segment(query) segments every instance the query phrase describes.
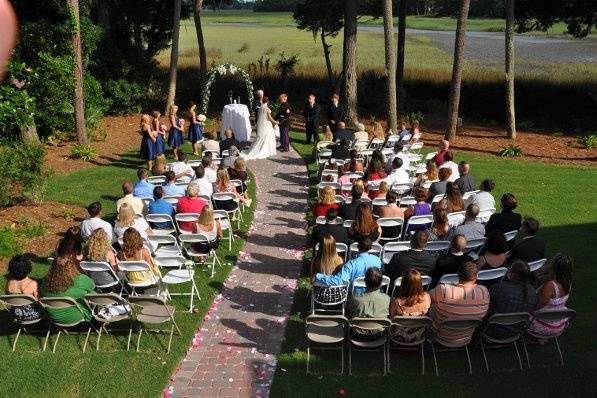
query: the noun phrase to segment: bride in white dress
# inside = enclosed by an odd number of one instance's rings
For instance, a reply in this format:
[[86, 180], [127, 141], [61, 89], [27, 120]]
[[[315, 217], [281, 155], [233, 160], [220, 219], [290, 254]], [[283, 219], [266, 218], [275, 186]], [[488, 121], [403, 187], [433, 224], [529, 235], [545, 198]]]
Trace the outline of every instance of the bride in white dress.
[[267, 97], [263, 97], [263, 102], [259, 110], [257, 117], [257, 136], [255, 141], [247, 151], [242, 153], [242, 157], [248, 160], [255, 159], [264, 159], [276, 155], [276, 140], [273, 125], [278, 123], [271, 115], [271, 111], [268, 106]]

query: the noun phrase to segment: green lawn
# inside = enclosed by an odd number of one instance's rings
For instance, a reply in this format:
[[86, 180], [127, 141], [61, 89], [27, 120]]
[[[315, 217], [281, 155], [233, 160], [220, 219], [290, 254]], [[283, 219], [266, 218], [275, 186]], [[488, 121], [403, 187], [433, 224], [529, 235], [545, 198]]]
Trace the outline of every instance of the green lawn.
[[[38, 339], [30, 336], [21, 336], [15, 353], [10, 352], [14, 331], [5, 311], [0, 311], [0, 351], [4, 359], [0, 362], [0, 371], [3, 375], [0, 396], [7, 397], [162, 397], [162, 390], [169, 384], [169, 378], [191, 344], [194, 332], [203, 323], [203, 318], [214, 297], [221, 289], [223, 282], [235, 263], [251, 222], [256, 200], [251, 209], [244, 214], [244, 221], [230, 252], [226, 242], [219, 246], [218, 255], [223, 264], [211, 280], [206, 268], [197, 268], [195, 279], [201, 295], [201, 301], [196, 304], [199, 312], [195, 314], [188, 313], [188, 297], [174, 297], [173, 302], [177, 308], [176, 319], [183, 336], [174, 336], [171, 353], [166, 356], [167, 335], [143, 336], [140, 353], [126, 352], [126, 336], [120, 335], [102, 336], [100, 352], [94, 350], [95, 338], [91, 338], [92, 344], [85, 354], [81, 353], [75, 336], [61, 336], [56, 354], [40, 351]], [[48, 200], [85, 205], [99, 199], [108, 215], [113, 216], [115, 199], [121, 195], [120, 186], [124, 180], [134, 181], [136, 169], [141, 165], [136, 150], [125, 154], [121, 160], [106, 166], [94, 167], [74, 172], [70, 175], [55, 177], [50, 182]], [[33, 277], [42, 278], [47, 271], [47, 264], [34, 264]], [[249, 183], [249, 194], [255, 199], [255, 184]], [[0, 288], [4, 290], [4, 279], [2, 278]]]
[[[395, 391], [402, 396], [471, 396], [481, 394], [488, 396], [528, 396], [541, 392], [551, 396], [591, 396], [597, 392], [597, 385], [592, 377], [597, 370], [597, 362], [593, 359], [597, 351], [597, 344], [592, 333], [597, 329], [597, 319], [593, 306], [593, 287], [597, 272], [593, 263], [597, 253], [594, 241], [597, 234], [597, 196], [590, 181], [597, 181], [597, 168], [560, 166], [457, 153], [457, 160], [468, 160], [472, 165], [472, 174], [479, 180], [490, 176], [496, 183], [495, 197], [499, 198], [504, 192], [514, 192], [520, 200], [519, 212], [537, 217], [541, 223], [540, 237], [547, 241], [549, 257], [560, 251], [572, 255], [575, 260], [573, 288], [568, 306], [578, 311], [578, 317], [560, 341], [566, 362], [566, 368], [559, 367], [555, 345], [529, 347], [532, 369], [519, 370], [512, 349], [491, 351], [488, 355], [492, 372], [488, 374], [484, 369], [482, 357], [478, 349], [471, 350], [474, 372], [473, 377], [467, 374], [464, 352], [438, 354], [440, 377], [434, 375], [431, 354], [427, 355], [427, 375], [420, 376], [420, 358], [418, 354], [392, 353], [392, 374], [385, 377], [371, 376], [380, 372], [380, 355], [357, 352], [353, 358], [353, 377], [328, 374], [306, 376], [305, 372], [306, 342], [304, 335], [304, 317], [308, 310], [307, 291], [309, 280], [303, 276], [296, 298], [272, 390], [272, 396], [300, 396], [323, 397], [336, 396], [341, 388], [350, 396], [388, 396], [388, 391]], [[317, 180], [311, 156], [311, 146], [304, 145], [304, 134], [292, 133], [293, 145], [308, 162], [313, 196]], [[327, 368], [335, 372], [339, 363], [338, 353], [328, 352], [315, 355], [314, 365], [320, 370]]]

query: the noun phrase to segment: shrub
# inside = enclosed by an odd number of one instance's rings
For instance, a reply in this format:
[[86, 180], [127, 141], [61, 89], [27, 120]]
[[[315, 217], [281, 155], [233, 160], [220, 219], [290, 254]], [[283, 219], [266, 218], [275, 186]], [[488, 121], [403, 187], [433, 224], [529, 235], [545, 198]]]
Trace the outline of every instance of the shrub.
[[500, 156], [505, 157], [519, 157], [523, 155], [523, 153], [522, 149], [518, 146], [512, 145], [507, 145], [509, 146], [502, 147], [499, 152]]
[[5, 258], [9, 258], [22, 253], [22, 247], [16, 236], [14, 229], [9, 226], [4, 226], [0, 228], [0, 259]]
[[89, 145], [74, 144], [71, 148], [71, 157], [75, 159], [80, 159], [85, 161], [89, 161], [94, 160], [97, 156], [97, 152]]
[[4, 187], [0, 191], [0, 206], [7, 206], [22, 198], [31, 198], [32, 195], [38, 200], [42, 199], [45, 192], [45, 185], [48, 175], [42, 172], [45, 155], [45, 149], [40, 145], [32, 145], [11, 143], [0, 147], [0, 163], [3, 167], [2, 173], [0, 173], [0, 186]]
[[584, 148], [589, 149], [596, 148], [597, 146], [597, 134], [593, 134], [589, 135], [578, 138], [577, 142], [580, 145]]
[[142, 101], [145, 96], [145, 91], [142, 86], [134, 82], [130, 82], [124, 79], [119, 79], [117, 80], [109, 80], [105, 87], [107, 96], [111, 98], [111, 103], [109, 109], [109, 113], [115, 115], [122, 115], [141, 112], [142, 105]]
[[34, 125], [35, 103], [34, 99], [24, 90], [18, 90], [12, 87], [5, 85], [0, 85], [0, 129], [5, 135], [11, 137], [17, 137], [21, 129]]

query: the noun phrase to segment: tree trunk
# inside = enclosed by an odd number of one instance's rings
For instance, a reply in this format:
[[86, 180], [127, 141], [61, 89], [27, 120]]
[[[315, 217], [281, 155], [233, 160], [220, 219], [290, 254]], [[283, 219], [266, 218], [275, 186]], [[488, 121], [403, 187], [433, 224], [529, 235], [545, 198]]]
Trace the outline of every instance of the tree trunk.
[[195, 0], [194, 13], [194, 21], [195, 25], [198, 44], [199, 52], [199, 70], [201, 86], [205, 83], [205, 79], [207, 74], [207, 59], [204, 38], [202, 29], [201, 18], [201, 13], [203, 4], [203, 0]]
[[335, 77], [332, 66], [330, 56], [330, 48], [331, 46], [327, 44], [325, 37], [325, 33], [324, 29], [321, 29], [321, 40], [324, 52], [329, 84], [333, 92], [336, 88], [336, 84]]
[[36, 128], [35, 124], [31, 125], [33, 126], [28, 126], [20, 129], [20, 135], [21, 139], [24, 143], [29, 144], [39, 143], [39, 139]]
[[401, 0], [399, 5], [398, 33], [397, 55], [396, 80], [398, 100], [397, 108], [398, 116], [402, 117], [405, 111], [404, 102], [405, 98], [404, 93], [404, 62], [405, 58], [406, 20], [407, 0]]
[[68, 5], [73, 29], [72, 36], [72, 41], [74, 60], [74, 66], [73, 70], [75, 87], [74, 92], [74, 113], [77, 138], [77, 142], [82, 145], [87, 144], [87, 139], [84, 108], [83, 77], [83, 72], [81, 48], [80, 23], [79, 16], [79, 4], [78, 0], [68, 0]]
[[174, 15], [173, 22], [172, 41], [169, 72], [169, 84], [166, 108], [164, 114], [167, 114], [170, 107], [175, 101], [177, 78], [177, 71], [179, 39], [181, 4], [181, 0], [174, 0]]
[[390, 129], [396, 133], [397, 125], [396, 82], [396, 57], [394, 43], [393, 12], [392, 7], [392, 0], [383, 0], [384, 41], [385, 49], [385, 63], [387, 82], [387, 101], [388, 123]]
[[453, 67], [448, 110], [448, 124], [445, 133], [445, 139], [451, 141], [455, 139], [458, 122], [459, 110], [459, 103], [461, 87], [463, 63], [464, 59], [464, 49], [466, 29], [470, 0], [460, 0], [459, 10], [455, 38], [455, 43]]
[[506, 20], [505, 43], [505, 68], [506, 110], [506, 126], [508, 138], [516, 140], [515, 104], [515, 69], [514, 71], [515, 63], [514, 32], [514, 22], [515, 0], [506, 0]]
[[344, 36], [343, 45], [344, 49], [343, 58], [343, 66], [344, 82], [343, 86], [344, 98], [343, 98], [346, 105], [346, 120], [349, 125], [354, 126], [358, 123], [357, 81], [357, 0], [346, 0], [344, 12]]

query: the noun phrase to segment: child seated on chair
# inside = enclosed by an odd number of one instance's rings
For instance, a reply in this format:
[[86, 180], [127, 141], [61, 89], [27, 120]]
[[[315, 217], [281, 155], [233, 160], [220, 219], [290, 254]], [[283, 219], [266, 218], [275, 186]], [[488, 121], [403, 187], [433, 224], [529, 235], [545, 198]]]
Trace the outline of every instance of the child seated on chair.
[[[127, 278], [129, 282], [138, 283], [150, 282], [156, 280], [155, 276], [159, 276], [159, 271], [152, 257], [149, 249], [143, 245], [143, 240], [139, 232], [133, 228], [129, 228], [124, 232], [123, 239], [122, 249], [119, 254], [120, 260], [125, 261], [144, 261], [149, 265], [150, 271], [136, 272], [129, 272]], [[151, 271], [155, 275], [150, 275]], [[149, 293], [146, 288], [145, 293]]]
[[[39, 298], [39, 287], [37, 281], [29, 277], [32, 267], [31, 262], [24, 255], [17, 255], [10, 260], [8, 267], [8, 271], [5, 277], [7, 281], [5, 289], [6, 294], [27, 294], [33, 296], [37, 301]], [[42, 313], [38, 304], [30, 304], [19, 307], [10, 309], [11, 314], [17, 322], [27, 322], [36, 320], [42, 318]]]

